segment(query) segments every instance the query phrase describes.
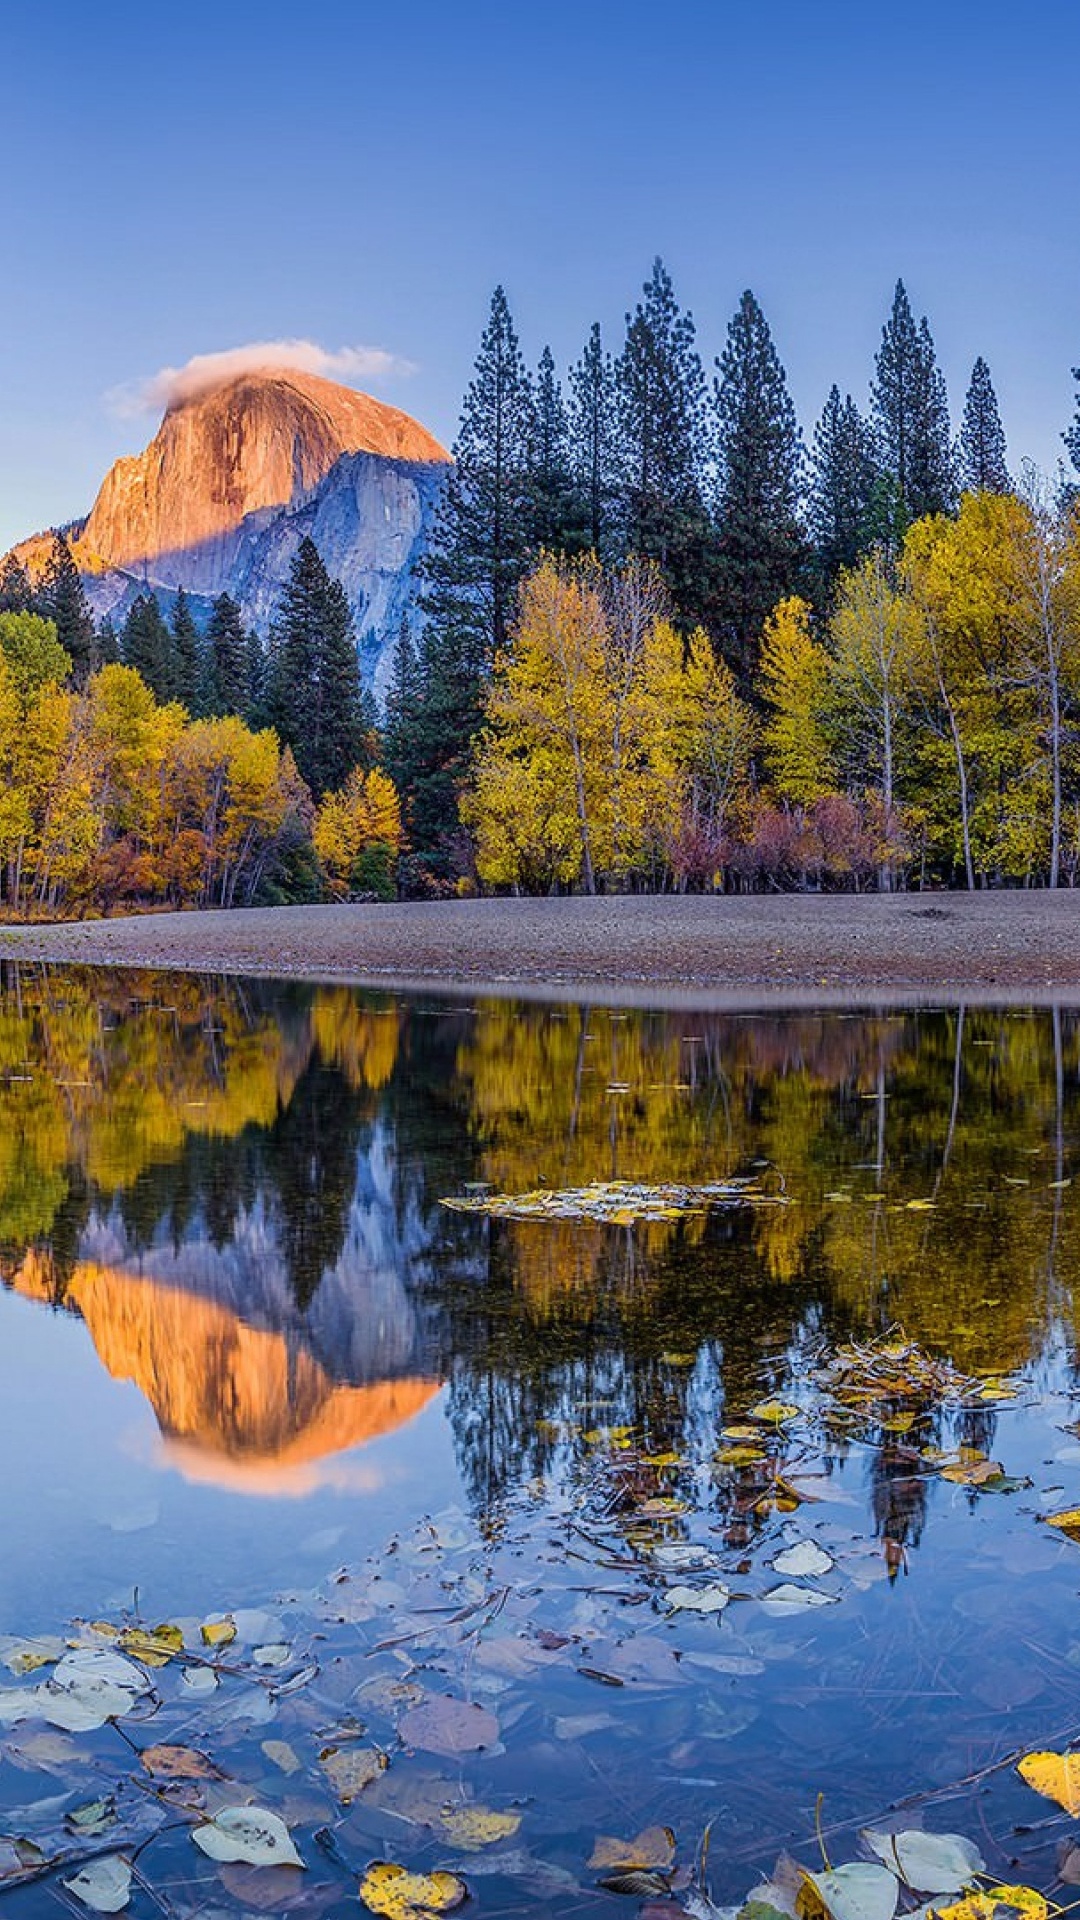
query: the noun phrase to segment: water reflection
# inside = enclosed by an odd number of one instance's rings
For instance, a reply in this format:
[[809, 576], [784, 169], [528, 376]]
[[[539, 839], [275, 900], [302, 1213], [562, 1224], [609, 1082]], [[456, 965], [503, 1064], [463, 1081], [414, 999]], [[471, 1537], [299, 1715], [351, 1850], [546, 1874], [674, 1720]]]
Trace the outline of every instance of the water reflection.
[[[1078, 1018], [1071, 1014], [947, 1010], [858, 1017], [692, 1015], [488, 1002], [469, 1008], [408, 1003], [345, 989], [282, 988], [168, 976], [62, 973], [8, 966], [0, 995], [0, 1270], [9, 1289], [84, 1320], [104, 1368], [137, 1385], [154, 1410], [167, 1460], [192, 1477], [269, 1492], [304, 1491], [337, 1455], [410, 1420], [444, 1382], [460, 1467], [478, 1508], [570, 1454], [590, 1424], [632, 1424], [646, 1446], [694, 1457], [695, 1438], [798, 1375], [809, 1344], [902, 1323], [910, 1336], [969, 1370], [1013, 1368], [1037, 1358], [1073, 1291], [1077, 1253]], [[443, 1211], [439, 1196], [483, 1180], [504, 1191], [615, 1178], [704, 1180], [743, 1173], [766, 1162], [790, 1204], [626, 1230], [485, 1221]], [[912, 1546], [922, 1534], [925, 1487], [898, 1447], [878, 1453], [873, 1500], [878, 1531]]]

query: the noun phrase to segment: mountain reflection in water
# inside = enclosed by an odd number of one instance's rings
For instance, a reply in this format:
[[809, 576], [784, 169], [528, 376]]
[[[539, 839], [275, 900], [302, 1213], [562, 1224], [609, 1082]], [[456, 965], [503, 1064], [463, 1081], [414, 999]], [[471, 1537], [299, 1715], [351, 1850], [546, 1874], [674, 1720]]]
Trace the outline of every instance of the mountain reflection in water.
[[[463, 1480], [478, 1509], [547, 1467], [589, 1422], [628, 1423], [658, 1452], [707, 1430], [797, 1374], [811, 1336], [840, 1340], [902, 1322], [909, 1336], [968, 1370], [1013, 1368], [1038, 1357], [1073, 1290], [1080, 1240], [1072, 1175], [1078, 1123], [1078, 1018], [1072, 1013], [947, 1010], [844, 1016], [655, 1013], [492, 1001], [448, 1007], [351, 990], [8, 967], [0, 1000], [0, 1270], [9, 1289], [84, 1321], [103, 1367], [143, 1392], [162, 1432], [165, 1459], [190, 1477], [259, 1492], [305, 1492], [342, 1454], [412, 1419], [444, 1385]], [[447, 1213], [438, 1200], [474, 1181], [505, 1191], [616, 1178], [701, 1181], [744, 1173], [767, 1162], [789, 1204], [627, 1228], [499, 1222]], [[921, 1531], [920, 1491], [883, 1453], [873, 1497], [879, 1530], [912, 1543]]]

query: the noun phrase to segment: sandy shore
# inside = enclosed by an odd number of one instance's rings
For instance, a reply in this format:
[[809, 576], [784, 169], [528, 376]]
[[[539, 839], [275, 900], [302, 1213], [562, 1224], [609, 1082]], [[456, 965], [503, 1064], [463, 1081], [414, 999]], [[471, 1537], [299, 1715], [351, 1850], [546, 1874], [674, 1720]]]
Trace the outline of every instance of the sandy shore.
[[656, 999], [657, 990], [699, 1003], [759, 1002], [775, 995], [823, 1003], [887, 995], [1080, 1000], [1080, 891], [876, 896], [689, 897], [474, 901], [367, 906], [328, 906], [170, 914], [53, 926], [0, 928], [0, 958], [408, 985], [561, 991], [600, 989], [621, 999]]

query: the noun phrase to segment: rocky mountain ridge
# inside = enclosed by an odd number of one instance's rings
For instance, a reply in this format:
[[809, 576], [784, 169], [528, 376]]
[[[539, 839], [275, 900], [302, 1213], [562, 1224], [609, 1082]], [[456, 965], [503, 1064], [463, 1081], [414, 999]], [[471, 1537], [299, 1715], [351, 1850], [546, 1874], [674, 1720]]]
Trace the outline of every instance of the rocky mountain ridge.
[[[287, 367], [249, 371], [168, 407], [157, 433], [142, 454], [120, 458], [110, 470], [87, 517], [71, 529], [72, 548], [95, 613], [120, 622], [137, 593], [151, 589], [170, 595], [182, 586], [199, 603], [227, 591], [240, 603], [245, 619], [265, 633], [293, 554], [304, 535], [311, 534], [330, 572], [343, 581], [354, 614], [365, 680], [382, 691], [397, 625], [411, 595], [411, 568], [425, 541], [450, 456], [412, 416], [353, 389]], [[14, 550], [33, 571], [43, 565], [50, 537], [37, 535]]]

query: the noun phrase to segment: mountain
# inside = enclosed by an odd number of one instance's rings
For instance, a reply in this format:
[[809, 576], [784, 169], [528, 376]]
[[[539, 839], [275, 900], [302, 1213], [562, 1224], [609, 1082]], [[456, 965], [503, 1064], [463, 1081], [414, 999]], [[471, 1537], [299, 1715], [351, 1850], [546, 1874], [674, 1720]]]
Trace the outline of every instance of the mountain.
[[[450, 457], [432, 435], [410, 415], [350, 388], [310, 374], [271, 365], [179, 397], [168, 407], [158, 431], [143, 453], [119, 459], [106, 476], [88, 516], [71, 529], [73, 551], [96, 615], [121, 620], [136, 594], [150, 586], [168, 595], [180, 587], [206, 602], [225, 590], [239, 601], [246, 619], [264, 632], [296, 547], [306, 533], [314, 539], [330, 572], [344, 583], [354, 614], [366, 679], [382, 689], [396, 627], [410, 596], [409, 573], [426, 535]], [[15, 550], [35, 570], [48, 550], [49, 538], [38, 535]]]

